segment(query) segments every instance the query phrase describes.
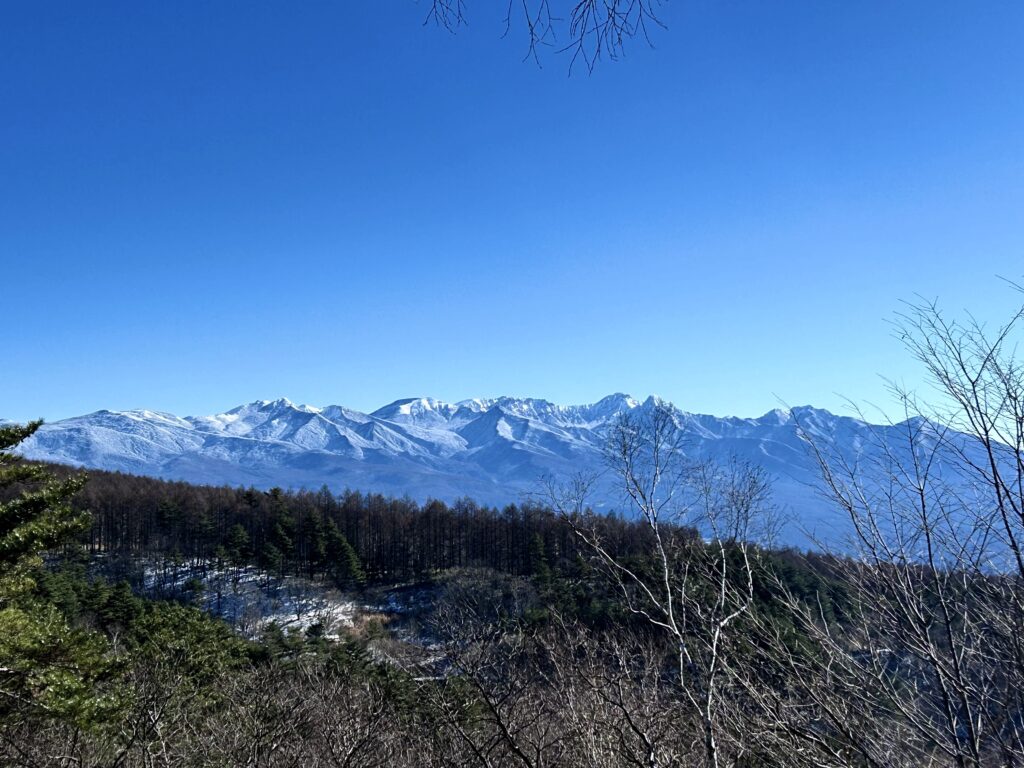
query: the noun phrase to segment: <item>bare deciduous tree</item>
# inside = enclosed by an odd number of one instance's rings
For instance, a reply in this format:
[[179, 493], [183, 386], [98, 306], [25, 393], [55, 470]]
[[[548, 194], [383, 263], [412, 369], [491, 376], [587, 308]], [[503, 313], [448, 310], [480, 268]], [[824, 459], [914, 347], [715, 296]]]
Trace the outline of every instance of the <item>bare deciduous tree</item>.
[[732, 645], [736, 640], [733, 627], [753, 608], [754, 592], [753, 539], [772, 518], [768, 478], [760, 468], [734, 459], [724, 467], [687, 458], [680, 443], [681, 432], [672, 408], [656, 402], [651, 408], [624, 413], [609, 433], [606, 455], [609, 470], [634, 514], [646, 524], [652, 542], [648, 560], [636, 564], [615, 554], [584, 512], [588, 478], [576, 478], [566, 485], [548, 484], [549, 501], [563, 513], [618, 590], [629, 610], [656, 628], [672, 643], [677, 685], [690, 711], [699, 722], [705, 764], [717, 768], [722, 762], [720, 741], [724, 722], [723, 708], [729, 704], [723, 693]]
[[[504, 15], [505, 35], [520, 24], [525, 28], [528, 47], [526, 57], [540, 64], [540, 49], [549, 47], [571, 55], [570, 69], [580, 61], [590, 72], [603, 57], [614, 61], [624, 55], [627, 41], [639, 37], [651, 46], [650, 30], [654, 27], [663, 27], [656, 10], [665, 0], [572, 0], [566, 3], [557, 3], [550, 0], [508, 0]], [[453, 32], [467, 23], [466, 0], [431, 0], [427, 20]]]
[[1019, 765], [1023, 762], [1021, 689], [1024, 684], [1020, 637], [1022, 624], [1022, 543], [1024, 499], [1024, 379], [1010, 343], [1021, 312], [991, 334], [974, 319], [964, 323], [948, 320], [933, 302], [911, 305], [897, 322], [898, 335], [930, 374], [938, 399], [927, 407], [913, 394], [894, 387], [906, 419], [890, 426], [901, 436], [896, 442], [875, 431], [871, 462], [848, 455], [808, 433], [807, 438], [830, 496], [852, 524], [851, 548], [833, 562], [837, 577], [851, 593], [850, 614], [839, 628], [815, 604], [778, 585], [781, 598], [812, 650], [802, 654], [765, 631], [765, 644], [774, 648], [815, 719], [789, 718], [788, 725], [831, 756], [835, 765]]

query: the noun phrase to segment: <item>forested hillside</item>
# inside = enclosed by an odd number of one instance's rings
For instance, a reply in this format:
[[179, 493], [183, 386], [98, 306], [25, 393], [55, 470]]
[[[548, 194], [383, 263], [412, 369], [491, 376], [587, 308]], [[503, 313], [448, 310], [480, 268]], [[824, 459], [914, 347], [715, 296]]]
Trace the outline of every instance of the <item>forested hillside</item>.
[[[468, 498], [449, 506], [437, 500], [424, 504], [372, 494], [268, 490], [201, 486], [92, 470], [89, 483], [72, 503], [78, 508], [91, 511], [92, 525], [83, 543], [91, 553], [160, 557], [173, 555], [192, 560], [222, 560], [251, 563], [277, 572], [344, 579], [337, 569], [353, 548], [370, 583], [397, 583], [426, 578], [432, 573], [453, 568], [484, 567], [515, 575], [530, 575], [540, 553], [553, 564], [575, 561], [581, 552], [581, 542], [553, 511], [540, 505], [509, 505], [500, 510], [478, 505]], [[628, 555], [645, 551], [650, 535], [638, 523], [607, 516], [593, 517], [616, 550]]]
[[[909, 450], [886, 455], [887, 485], [810, 439], [826, 493], [857, 534], [843, 555], [773, 549], [777, 512], [765, 469], [744, 460], [692, 461], [679, 447], [671, 409], [626, 414], [607, 432], [606, 466], [632, 502], [630, 519], [593, 514], [585, 505], [590, 480], [583, 474], [546, 485], [547, 504], [486, 508], [466, 500], [450, 506], [363, 494], [204, 487], [96, 471], [88, 480], [68, 468], [29, 464], [11, 450], [40, 426], [0, 426], [0, 759], [15, 766], [591, 766], [843, 766], [1018, 766], [1024, 761], [1024, 512], [1024, 382], [1002, 335], [990, 342], [981, 327], [948, 326], [928, 307], [919, 310], [919, 353], [946, 388], [986, 462], [962, 452], [954, 479], [933, 470], [942, 435], [924, 419], [908, 420]], [[297, 615], [305, 598], [294, 588], [329, 591], [350, 613], [332, 625]], [[272, 620], [230, 624], [215, 617], [222, 600], [281, 602]], [[296, 613], [289, 629], [275, 617]]]
[[[579, 534], [583, 520], [615, 556], [643, 571], [657, 567], [650, 555], [655, 533], [644, 521], [589, 515], [572, 521], [541, 505], [490, 509], [465, 500], [452, 507], [356, 493], [260, 491], [199, 486], [95, 471], [69, 504], [69, 513], [90, 523], [51, 556], [48, 570], [40, 573], [31, 606], [47, 606], [67, 624], [62, 637], [75, 670], [71, 688], [37, 699], [27, 692], [3, 706], [0, 751], [13, 765], [48, 764], [53, 750], [67, 752], [76, 765], [153, 764], [159, 753], [165, 764], [342, 765], [512, 765], [525, 747], [540, 751], [539, 765], [615, 765], [645, 750], [672, 702], [671, 665], [655, 629], [626, 606]], [[386, 624], [361, 625], [331, 641], [314, 631], [285, 633], [271, 624], [254, 640], [246, 640], [192, 606], [188, 590], [160, 601], [102, 577], [123, 562], [208, 568], [257, 567], [272, 580], [295, 575], [357, 595], [381, 586], [415, 586], [420, 635], [430, 638], [430, 649]], [[833, 621], [850, 603], [831, 558], [763, 550], [755, 587], [757, 602], [793, 632], [793, 624], [771, 604], [777, 588], [820, 600]], [[604, 738], [599, 718], [641, 715], [631, 707], [642, 706], [651, 722], [636, 734], [622, 721], [610, 726], [618, 740], [575, 756], [582, 739]], [[695, 553], [708, 547], [692, 530], [669, 526], [657, 532]], [[685, 755], [683, 721], [670, 741], [655, 748]], [[82, 482], [66, 468], [36, 466], [38, 471]], [[568, 716], [559, 706], [567, 696], [583, 709]], [[30, 659], [37, 668], [59, 660], [44, 653]]]

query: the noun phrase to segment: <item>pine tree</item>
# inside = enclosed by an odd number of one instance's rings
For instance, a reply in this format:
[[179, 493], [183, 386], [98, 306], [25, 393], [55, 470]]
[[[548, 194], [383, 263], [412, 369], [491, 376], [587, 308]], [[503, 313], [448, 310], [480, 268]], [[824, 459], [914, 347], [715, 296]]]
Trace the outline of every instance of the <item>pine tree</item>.
[[308, 573], [311, 578], [318, 573], [322, 574], [324, 566], [328, 559], [328, 547], [325, 521], [320, 512], [316, 511], [311, 516], [309, 521], [308, 544]]
[[22, 426], [0, 426], [0, 694], [0, 717], [16, 709], [26, 712], [40, 711], [83, 719], [95, 713], [99, 700], [92, 695], [92, 683], [104, 673], [106, 645], [100, 636], [71, 628], [60, 610], [37, 593], [36, 582], [42, 572], [42, 553], [67, 542], [89, 524], [89, 515], [72, 509], [68, 500], [83, 486], [85, 475], [77, 475], [61, 480], [41, 465], [28, 464], [9, 451], [37, 431], [41, 421]]
[[235, 524], [229, 533], [226, 548], [227, 558], [232, 565], [239, 566], [245, 565], [248, 561], [252, 554], [250, 537], [245, 528], [240, 524]]
[[366, 576], [356, 551], [332, 519], [328, 519], [326, 523], [326, 534], [327, 552], [335, 580], [339, 586], [350, 588], [360, 588], [366, 585]]
[[5, 500], [0, 503], [0, 601], [11, 598], [34, 587], [30, 573], [41, 564], [41, 553], [65, 542], [88, 526], [89, 518], [87, 514], [72, 510], [68, 501], [83, 485], [86, 478], [82, 473], [60, 481], [42, 465], [25, 464], [20, 457], [8, 451], [36, 432], [42, 422], [36, 421], [23, 426], [16, 425], [0, 427], [0, 493]]
[[551, 569], [549, 564], [544, 540], [539, 532], [532, 535], [528, 547], [528, 556], [530, 572], [539, 587], [547, 587], [551, 580]]
[[265, 567], [277, 576], [282, 577], [287, 569], [289, 559], [294, 549], [292, 538], [282, 521], [277, 521], [271, 530], [268, 543], [264, 547], [262, 553]]

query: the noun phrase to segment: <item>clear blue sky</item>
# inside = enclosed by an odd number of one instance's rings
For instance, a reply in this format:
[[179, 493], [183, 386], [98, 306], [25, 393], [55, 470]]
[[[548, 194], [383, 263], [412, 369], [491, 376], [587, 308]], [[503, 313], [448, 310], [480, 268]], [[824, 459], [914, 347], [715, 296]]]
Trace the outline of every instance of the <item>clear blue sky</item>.
[[503, 12], [488, 0], [469, 0], [470, 27], [453, 36], [423, 24], [424, 2], [125, 2], [6, 3], [0, 15], [0, 274], [4, 309], [0, 335], [0, 417], [56, 419], [102, 408], [144, 407], [188, 414], [216, 412], [261, 397], [370, 409], [400, 397], [540, 396], [559, 402], [590, 402], [612, 391], [662, 395], [691, 411], [755, 416], [785, 401], [843, 410], [841, 397], [883, 401], [882, 375], [917, 380], [885, 324], [901, 301], [918, 293], [998, 319], [1019, 299], [996, 279], [1024, 277], [1024, 3], [670, 0], [653, 50], [635, 43], [624, 60], [569, 78], [566, 58], [548, 53], [542, 69], [525, 62], [522, 32], [501, 39]]

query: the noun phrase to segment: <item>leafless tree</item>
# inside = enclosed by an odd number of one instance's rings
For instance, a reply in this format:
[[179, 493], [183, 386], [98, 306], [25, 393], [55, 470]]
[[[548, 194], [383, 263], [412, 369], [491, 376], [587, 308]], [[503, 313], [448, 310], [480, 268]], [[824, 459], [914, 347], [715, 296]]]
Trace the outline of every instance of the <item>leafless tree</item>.
[[547, 695], [538, 677], [536, 647], [529, 632], [519, 621], [532, 599], [532, 592], [523, 580], [470, 574], [453, 583], [438, 608], [432, 623], [434, 633], [443, 639], [446, 651], [440, 674], [424, 678], [420, 693], [438, 714], [467, 765], [492, 766], [516, 765], [531, 768], [560, 765], [564, 749], [564, 733], [555, 702]]
[[677, 685], [666, 684], [666, 662], [673, 655], [661, 642], [619, 626], [603, 633], [554, 613], [548, 622], [498, 621], [479, 605], [489, 602], [485, 588], [482, 596], [464, 593], [441, 611], [439, 633], [448, 639], [446, 674], [423, 683], [423, 697], [440, 716], [451, 738], [446, 747], [446, 764], [485, 766], [558, 766], [562, 768], [692, 765], [693, 719], [681, 711]]
[[547, 662], [537, 672], [560, 705], [559, 712], [572, 741], [572, 751], [581, 765], [652, 767], [683, 764], [690, 739], [685, 734], [688, 723], [679, 706], [674, 687], [665, 684], [666, 652], [662, 644], [624, 628], [600, 632], [556, 615], [549, 629], [537, 636]]
[[[663, 27], [656, 12], [665, 0], [572, 0], [563, 4], [550, 0], [508, 0], [504, 15], [505, 34], [509, 34], [513, 27], [524, 26], [528, 45], [526, 57], [540, 64], [540, 49], [549, 47], [570, 55], [570, 70], [578, 61], [591, 71], [602, 58], [616, 60], [624, 55], [627, 42], [639, 37], [651, 46], [650, 30], [654, 27]], [[427, 20], [453, 32], [467, 23], [467, 5], [465, 0], [431, 0]]]
[[763, 522], [771, 519], [770, 486], [763, 470], [735, 459], [724, 467], [687, 458], [680, 443], [682, 432], [671, 406], [656, 403], [651, 408], [624, 413], [608, 435], [606, 456], [609, 470], [633, 513], [645, 523], [652, 541], [649, 559], [639, 564], [618, 556], [603, 539], [585, 510], [584, 494], [589, 488], [588, 478], [577, 478], [564, 485], [548, 484], [548, 498], [563, 514], [617, 588], [629, 611], [660, 631], [673, 647], [676, 682], [690, 710], [699, 719], [704, 763], [715, 768], [723, 763], [721, 744], [724, 708], [729, 704], [724, 694], [735, 625], [751, 611], [754, 598], [754, 540]]
[[[1024, 380], [1011, 343], [1020, 312], [991, 334], [974, 319], [964, 323], [948, 320], [933, 302], [911, 305], [897, 322], [898, 335], [930, 374], [937, 398], [927, 406], [915, 394], [893, 388], [906, 417], [888, 429], [867, 432], [872, 448], [852, 457], [809, 432], [806, 436], [829, 494], [851, 523], [852, 541], [834, 564], [836, 577], [850, 592], [849, 614], [840, 628], [811, 600], [799, 598], [779, 584], [779, 594], [805, 639], [813, 644], [812, 652], [800, 653], [766, 631], [764, 642], [789, 669], [789, 685], [800, 691], [811, 718], [790, 717], [785, 724], [831, 757], [824, 765], [1020, 765], [1024, 760], [1021, 695], [1024, 678], [1021, 642], [1024, 567], [1020, 556], [1024, 517]], [[781, 705], [776, 690], [772, 707]]]

